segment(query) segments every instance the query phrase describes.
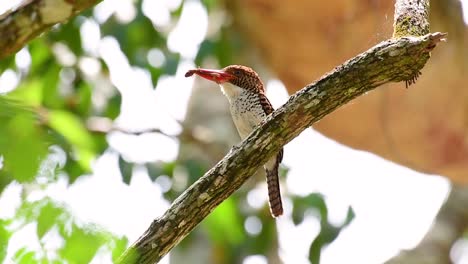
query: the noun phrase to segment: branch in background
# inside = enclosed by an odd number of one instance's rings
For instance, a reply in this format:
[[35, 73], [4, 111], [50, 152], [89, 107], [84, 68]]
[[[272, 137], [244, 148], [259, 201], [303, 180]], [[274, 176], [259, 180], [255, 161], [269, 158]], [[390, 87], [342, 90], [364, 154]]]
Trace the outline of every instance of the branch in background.
[[[192, 143], [202, 148], [206, 151], [211, 151], [213, 142], [206, 136], [201, 135], [201, 133], [196, 133], [196, 131], [184, 129], [180, 134], [169, 134], [165, 132], [158, 128], [152, 128], [141, 130], [129, 130], [115, 125], [113, 120], [109, 118], [103, 117], [91, 117], [86, 120], [86, 128], [90, 131], [95, 133], [99, 133], [106, 134], [113, 132], [119, 132], [124, 134], [137, 136], [145, 134], [155, 133], [160, 134], [169, 138], [186, 142]], [[180, 125], [183, 126], [183, 124], [179, 122]]]
[[26, 1], [15, 10], [6, 13], [0, 16], [0, 60], [14, 53], [23, 47], [29, 41], [44, 32], [49, 30], [55, 24], [64, 22], [75, 16], [81, 12], [99, 3], [102, 0], [79, 0], [75, 1], [59, 0], [37, 0], [33, 1]]
[[454, 262], [450, 258], [450, 251], [454, 243], [461, 237], [468, 228], [468, 187], [453, 186], [449, 196], [439, 212], [433, 225], [424, 238], [417, 247], [411, 250], [403, 251], [397, 256], [386, 262], [386, 264], [404, 264], [408, 263], [417, 264], [449, 264]]
[[148, 230], [124, 253], [119, 263], [156, 263], [178, 243], [218, 205], [227, 198], [235, 191], [263, 164], [286, 144], [306, 129], [329, 113], [353, 99], [385, 83], [395, 81], [405, 81], [413, 78], [425, 64], [429, 57], [429, 53], [446, 34], [434, 33], [419, 37], [411, 37], [387, 40], [341, 65], [315, 83], [309, 85], [291, 97], [288, 102], [268, 117], [264, 124], [256, 129], [239, 146], [234, 148], [215, 166], [177, 198], [166, 212], [159, 218], [154, 220]]
[[179, 136], [173, 135], [168, 134], [161, 130], [157, 128], [153, 128], [142, 130], [137, 131], [129, 130], [123, 128], [115, 125], [112, 119], [104, 117], [95, 117], [91, 117], [86, 120], [86, 126], [88, 130], [93, 132], [106, 134], [113, 132], [120, 132], [125, 134], [134, 135], [138, 136], [139, 135], [151, 133], [157, 133], [165, 136], [171, 138], [175, 139]]

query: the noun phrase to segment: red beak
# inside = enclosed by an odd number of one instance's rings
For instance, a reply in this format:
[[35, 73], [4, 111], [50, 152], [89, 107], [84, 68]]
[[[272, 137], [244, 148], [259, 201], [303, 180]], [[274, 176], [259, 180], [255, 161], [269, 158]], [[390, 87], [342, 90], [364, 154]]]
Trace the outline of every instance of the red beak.
[[235, 76], [222, 70], [220, 70], [202, 69], [200, 68], [198, 69], [189, 70], [185, 75], [185, 77], [189, 77], [193, 75], [194, 74], [196, 74], [208, 80], [213, 81], [219, 84], [227, 82], [233, 79], [234, 77]]

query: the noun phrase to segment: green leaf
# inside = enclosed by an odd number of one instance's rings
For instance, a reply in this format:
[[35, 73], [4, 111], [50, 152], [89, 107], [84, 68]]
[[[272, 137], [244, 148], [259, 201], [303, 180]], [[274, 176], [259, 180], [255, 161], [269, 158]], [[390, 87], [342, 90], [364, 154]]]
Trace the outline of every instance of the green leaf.
[[24, 115], [28, 115], [34, 118], [34, 114], [31, 108], [28, 107], [24, 104], [17, 100], [15, 100], [9, 97], [0, 95], [0, 121], [3, 123], [7, 121], [9, 119], [19, 114]]
[[[76, 157], [76, 161], [82, 169], [84, 171], [91, 171], [91, 161], [97, 156], [98, 148], [96, 138], [88, 131], [82, 122], [79, 117], [67, 111], [61, 110], [50, 110], [48, 117], [48, 122], [49, 126], [62, 136], [63, 136], [68, 143], [73, 146], [74, 153]], [[68, 149], [65, 146], [64, 149]]]
[[220, 65], [227, 65], [232, 64], [235, 52], [239, 49], [240, 43], [239, 39], [232, 31], [225, 27], [221, 27], [220, 36], [216, 41], [215, 48], [215, 54], [217, 58]]
[[316, 209], [319, 211], [321, 218], [322, 221], [327, 221], [328, 219], [328, 209], [325, 202], [323, 195], [316, 193], [314, 193], [304, 197], [304, 201], [308, 206]]
[[[95, 255], [98, 250], [104, 246], [103, 250], [117, 254], [124, 250], [128, 241], [124, 238], [117, 238], [112, 234], [95, 226], [89, 225], [83, 227], [77, 224], [73, 218], [72, 214], [64, 207], [54, 201], [50, 198], [46, 198], [33, 202], [24, 201], [16, 213], [14, 218], [16, 224], [23, 225], [30, 223], [37, 223], [37, 233], [40, 240], [51, 228], [57, 227], [58, 233], [63, 239], [64, 243], [62, 247], [57, 251], [58, 259], [51, 260], [44, 257], [44, 253], [43, 249], [34, 249], [24, 248], [15, 253], [15, 263], [63, 263], [66, 261], [69, 263], [88, 263]], [[0, 242], [2, 242], [1, 237], [1, 219], [0, 222]]]
[[146, 166], [148, 173], [149, 176], [152, 181], [156, 180], [158, 177], [164, 174], [163, 171], [163, 167], [162, 169], [163, 163], [161, 162], [154, 162], [146, 164]]
[[96, 153], [95, 151], [82, 148], [78, 148], [76, 152], [77, 162], [83, 170], [87, 172], [91, 171], [91, 162], [95, 159], [96, 155]]
[[159, 161], [155, 162], [147, 163], [146, 165], [150, 179], [154, 181], [157, 178], [162, 175], [165, 175], [171, 177], [173, 176], [174, 169], [176, 165], [176, 162], [162, 162]]
[[84, 20], [82, 16], [79, 16], [64, 24], [60, 24], [56, 30], [53, 30], [48, 33], [47, 37], [50, 41], [57, 42], [61, 42], [67, 45], [74, 54], [78, 56], [83, 53], [82, 46], [82, 41], [79, 30], [81, 25], [80, 21]]
[[128, 246], [128, 239], [125, 237], [121, 237], [123, 238], [118, 238], [113, 241], [112, 246], [112, 259], [114, 263], [116, 263], [118, 258], [119, 258], [126, 249]]
[[52, 56], [51, 51], [49, 47], [46, 43], [44, 39], [45, 38], [36, 38], [36, 39], [30, 42], [28, 46], [29, 46], [29, 50], [31, 55], [32, 62], [31, 60], [31, 74], [34, 75], [34, 73], [42, 74], [46, 69], [45, 70], [44, 64], [48, 63], [54, 59]]
[[42, 82], [39, 78], [33, 78], [27, 81], [24, 81], [14, 90], [8, 93], [8, 98], [18, 101], [29, 106], [41, 106], [43, 98]]
[[222, 203], [210, 214], [208, 216], [203, 223], [213, 241], [217, 243], [228, 243], [232, 245], [237, 245], [245, 239], [245, 235], [243, 227], [243, 223], [239, 214], [235, 200], [231, 197]]
[[7, 250], [10, 236], [11, 236], [11, 233], [7, 230], [6, 225], [7, 225], [7, 221], [3, 220], [0, 219], [0, 263], [3, 263], [3, 261], [5, 258], [7, 254]]
[[51, 110], [48, 115], [48, 122], [51, 128], [52, 128], [61, 134], [66, 138], [68, 142], [80, 149], [92, 151], [95, 147], [93, 142], [93, 138], [80, 119], [76, 116], [69, 112], [62, 110]]
[[92, 107], [92, 90], [91, 86], [88, 82], [81, 80], [83, 81], [80, 81], [77, 87], [77, 109], [78, 113], [82, 116], [87, 116], [91, 113]]
[[78, 117], [71, 113], [66, 111], [60, 110], [51, 110], [48, 116], [48, 120], [49, 126], [63, 136], [70, 144], [74, 146], [77, 156], [77, 161], [86, 171], [90, 171], [90, 162], [95, 158], [96, 152], [96, 148], [94, 140], [92, 136]]
[[59, 216], [62, 215], [63, 209], [59, 207], [57, 207], [54, 203], [50, 202], [49, 201], [46, 205], [41, 208], [39, 215], [37, 219], [37, 226], [36, 231], [39, 238], [40, 239], [57, 223], [59, 222]]
[[104, 110], [104, 115], [110, 118], [111, 119], [115, 119], [120, 114], [120, 110], [121, 102], [122, 99], [120, 95], [116, 95], [112, 97], [111, 98], [107, 103], [107, 106], [105, 112]]
[[100, 237], [95, 234], [90, 230], [82, 229], [75, 225], [73, 225], [71, 235], [65, 239], [65, 243], [64, 247], [59, 250], [60, 256], [71, 263], [89, 263], [93, 258], [98, 250], [104, 242], [101, 237]]
[[205, 59], [213, 55], [215, 48], [216, 43], [209, 39], [205, 39], [200, 45], [200, 46], [195, 59], [195, 64], [197, 65], [201, 65]]
[[58, 86], [59, 76], [61, 68], [55, 63], [47, 63], [47, 70], [41, 78], [42, 91], [43, 97], [43, 105], [49, 108], [60, 108], [64, 106], [64, 101], [63, 97], [59, 94], [58, 90]]
[[156, 68], [150, 65], [147, 68], [150, 72], [152, 83], [155, 88], [161, 75], [164, 73], [162, 69], [160, 68]]
[[[326, 215], [327, 211], [322, 210], [321, 221], [321, 228], [319, 233], [315, 239], [312, 242], [309, 249], [309, 259], [311, 263], [318, 264], [320, 261], [321, 253], [322, 249], [334, 241], [338, 237], [342, 230], [350, 224], [354, 217], [354, 212], [350, 206], [347, 212], [347, 216], [343, 224], [339, 226], [335, 226], [330, 223]], [[322, 205], [323, 199], [318, 199], [318, 205], [326, 207], [324, 202]]]
[[176, 166], [176, 162], [165, 162], [163, 165], [162, 170], [162, 174], [166, 175], [170, 177], [173, 177], [174, 173], [174, 170]]
[[13, 258], [13, 261], [14, 259], [15, 263], [24, 264], [28, 264], [37, 263], [38, 261], [38, 259], [35, 252], [29, 250], [25, 248], [22, 248], [16, 252]]
[[327, 219], [327, 208], [324, 199], [322, 195], [318, 193], [313, 193], [303, 197], [293, 197], [293, 206], [292, 219], [295, 225], [299, 224], [303, 221], [305, 214], [305, 210], [316, 209], [320, 215], [322, 221]]
[[131, 180], [132, 176], [133, 168], [133, 164], [126, 161], [121, 157], [123, 156], [119, 156], [118, 165], [119, 163], [119, 168], [121, 173], [122, 179], [124, 183], [129, 184]]
[[28, 202], [24, 201], [18, 209], [16, 213], [15, 219], [19, 221], [22, 224], [29, 223], [36, 220], [41, 207], [45, 203], [44, 201]]
[[216, 6], [218, 2], [217, 0], [203, 0], [201, 1], [204, 6], [205, 6], [208, 11], [209, 11], [213, 10]]
[[248, 248], [249, 254], [264, 254], [272, 249], [277, 247], [278, 233], [276, 226], [276, 221], [272, 221], [271, 217], [268, 210], [268, 213], [264, 212], [260, 212], [259, 218], [261, 219], [262, 225], [261, 233], [254, 237], [251, 237], [245, 242]]
[[[69, 183], [72, 184], [77, 178], [85, 173], [90, 171], [90, 163], [89, 165], [90, 160], [82, 160], [84, 159], [83, 155], [80, 155], [79, 151], [76, 151], [76, 147], [71, 144], [63, 135], [58, 132], [54, 130], [49, 130], [48, 134], [54, 144], [59, 146], [65, 151], [66, 155], [66, 162], [63, 169], [68, 175]], [[97, 136], [94, 136], [93, 139], [94, 141]]]
[[[4, 170], [5, 169], [0, 168], [0, 195], [6, 186], [7, 186], [14, 180], [12, 176]], [[3, 159], [3, 158], [0, 153], [0, 160]]]
[[200, 160], [188, 159], [182, 164], [187, 170], [189, 175], [189, 183], [192, 183], [199, 179], [208, 169], [206, 165], [201, 161]]
[[6, 69], [11, 68], [15, 68], [15, 56], [12, 55], [0, 60], [0, 74], [2, 74]]
[[166, 62], [163, 67], [165, 74], [174, 75], [175, 75], [176, 72], [180, 61], [180, 54], [178, 53], [167, 53], [166, 56]]
[[87, 172], [75, 159], [75, 158], [69, 155], [67, 155], [67, 161], [65, 165], [64, 170], [68, 175], [69, 180], [70, 184], [74, 183], [78, 177], [82, 175]]
[[9, 119], [8, 118], [4, 119], [0, 128], [0, 151], [4, 158], [4, 169], [14, 178], [20, 182], [27, 182], [32, 180], [37, 173], [41, 161], [47, 153], [47, 146], [43, 137], [41, 129], [36, 126], [36, 121], [31, 115], [25, 114], [19, 114], [14, 117]]
[[350, 206], [348, 209], [346, 218], [344, 222], [340, 227], [341, 228], [343, 228], [349, 225], [355, 217], [355, 213], [352, 207]]

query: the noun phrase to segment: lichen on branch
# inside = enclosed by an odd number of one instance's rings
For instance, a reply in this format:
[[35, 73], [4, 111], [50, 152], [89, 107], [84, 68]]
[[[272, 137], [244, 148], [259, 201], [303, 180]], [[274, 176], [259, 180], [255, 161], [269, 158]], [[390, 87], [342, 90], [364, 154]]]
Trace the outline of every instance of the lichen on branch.
[[394, 26], [393, 37], [395, 38], [407, 36], [421, 36], [425, 35], [429, 33], [429, 0], [397, 0], [395, 4]]

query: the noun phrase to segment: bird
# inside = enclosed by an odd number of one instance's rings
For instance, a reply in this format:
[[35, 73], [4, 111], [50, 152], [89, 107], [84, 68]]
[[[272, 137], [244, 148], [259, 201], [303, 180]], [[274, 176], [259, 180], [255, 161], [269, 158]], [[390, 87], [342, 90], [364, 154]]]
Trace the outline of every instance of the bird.
[[[265, 94], [265, 86], [257, 73], [249, 67], [241, 65], [231, 65], [219, 70], [207, 69], [199, 68], [187, 71], [184, 77], [189, 77], [195, 74], [203, 78], [217, 83], [229, 101], [232, 118], [241, 139], [245, 139], [253, 130], [259, 124], [263, 122], [267, 116], [271, 114], [274, 110], [270, 102]], [[269, 203], [271, 215], [275, 218], [283, 214], [283, 209], [278, 175], [279, 165], [283, 158], [283, 148], [276, 155], [268, 160], [264, 166], [266, 177], [268, 191]]]

